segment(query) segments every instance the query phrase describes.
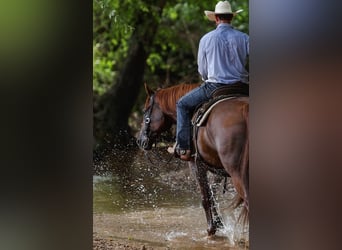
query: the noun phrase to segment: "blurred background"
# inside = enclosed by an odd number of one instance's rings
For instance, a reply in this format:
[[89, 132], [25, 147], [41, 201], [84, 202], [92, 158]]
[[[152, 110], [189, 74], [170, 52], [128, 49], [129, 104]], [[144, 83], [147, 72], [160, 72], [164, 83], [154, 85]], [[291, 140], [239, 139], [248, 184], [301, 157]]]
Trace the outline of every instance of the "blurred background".
[[[181, 83], [197, 83], [201, 80], [197, 70], [197, 51], [200, 38], [206, 33], [216, 27], [214, 22], [209, 21], [205, 15], [203, 10], [215, 10], [216, 1], [143, 1], [93, 0], [93, 91], [94, 113], [94, 150], [96, 157], [115, 145], [132, 145], [132, 138], [140, 127], [142, 109], [146, 96], [143, 86], [145, 82], [153, 89], [160, 87], [166, 87]], [[231, 1], [232, 10], [244, 9], [244, 11], [235, 17], [232, 25], [237, 29], [249, 33], [248, 0]]]

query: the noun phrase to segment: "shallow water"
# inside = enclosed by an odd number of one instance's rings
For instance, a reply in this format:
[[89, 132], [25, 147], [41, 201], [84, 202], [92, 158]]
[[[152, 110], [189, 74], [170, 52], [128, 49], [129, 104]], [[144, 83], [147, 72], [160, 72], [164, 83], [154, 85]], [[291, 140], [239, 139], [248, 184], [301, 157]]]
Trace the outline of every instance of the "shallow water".
[[[229, 207], [229, 201], [235, 192], [232, 186], [228, 184], [228, 192], [223, 194], [222, 185], [218, 185], [218, 204], [225, 227], [219, 230], [214, 237], [208, 238], [206, 230], [207, 226], [204, 211], [201, 205], [201, 198], [195, 180], [186, 163], [174, 159], [168, 164], [158, 157], [150, 163], [140, 151], [130, 156], [130, 161], [121, 161], [119, 169], [126, 169], [122, 172], [116, 168], [96, 174], [93, 178], [93, 186], [94, 232], [102, 237], [118, 240], [125, 240], [131, 242], [136, 242], [155, 249], [248, 249], [248, 228], [236, 223], [239, 210], [231, 211]], [[119, 161], [115, 161], [112, 165], [117, 165]]]

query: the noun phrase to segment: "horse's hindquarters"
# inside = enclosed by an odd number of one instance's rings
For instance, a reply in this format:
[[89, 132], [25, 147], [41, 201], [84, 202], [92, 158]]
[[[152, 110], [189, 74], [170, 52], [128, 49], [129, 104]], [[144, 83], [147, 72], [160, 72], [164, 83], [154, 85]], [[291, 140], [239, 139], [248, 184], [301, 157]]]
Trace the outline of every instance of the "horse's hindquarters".
[[247, 126], [245, 114], [246, 110], [248, 111], [248, 98], [242, 97], [224, 101], [216, 105], [212, 110], [205, 125], [205, 126], [199, 128], [196, 142], [199, 153], [206, 162], [212, 166], [219, 168], [224, 168], [229, 173], [234, 171], [234, 166], [237, 166], [247, 138]]
[[[202, 160], [211, 166], [205, 170], [220, 169], [220, 170], [224, 169], [228, 175], [232, 177], [233, 184], [238, 194], [236, 201], [238, 205], [244, 201], [246, 211], [248, 210], [249, 198], [249, 186], [248, 175], [249, 171], [248, 148], [249, 143], [248, 136], [248, 106], [249, 108], [248, 97], [231, 99], [218, 104], [214, 107], [209, 116], [205, 126], [201, 127], [198, 131], [196, 144]], [[213, 223], [212, 221], [208, 221], [208, 227], [210, 228]], [[209, 184], [202, 181], [200, 184], [205, 186]], [[203, 197], [207, 197], [207, 195], [202, 193]], [[213, 217], [209, 215], [208, 218]]]

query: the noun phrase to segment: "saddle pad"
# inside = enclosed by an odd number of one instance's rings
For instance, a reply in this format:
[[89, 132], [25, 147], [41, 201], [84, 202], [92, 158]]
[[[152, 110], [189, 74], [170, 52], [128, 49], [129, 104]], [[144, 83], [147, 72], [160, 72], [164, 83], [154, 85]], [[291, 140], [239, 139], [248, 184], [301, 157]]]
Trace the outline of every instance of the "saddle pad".
[[231, 97], [226, 97], [222, 99], [220, 99], [212, 104], [202, 115], [198, 121], [197, 121], [195, 125], [199, 127], [200, 126], [205, 122], [212, 109], [219, 103], [230, 99], [237, 98], [234, 96], [229, 96]]

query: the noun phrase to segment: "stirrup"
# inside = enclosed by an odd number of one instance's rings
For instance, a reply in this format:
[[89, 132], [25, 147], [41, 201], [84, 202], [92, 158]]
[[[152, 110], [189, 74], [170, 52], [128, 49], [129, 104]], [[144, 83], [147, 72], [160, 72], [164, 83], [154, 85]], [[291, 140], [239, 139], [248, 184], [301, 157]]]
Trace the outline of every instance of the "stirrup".
[[191, 150], [187, 149], [181, 149], [177, 147], [176, 146], [175, 153], [175, 157], [180, 158], [182, 160], [186, 161], [190, 161], [192, 159]]
[[192, 159], [191, 150], [181, 150], [179, 151], [180, 159], [186, 161], [190, 161]]

